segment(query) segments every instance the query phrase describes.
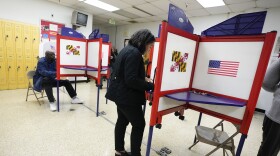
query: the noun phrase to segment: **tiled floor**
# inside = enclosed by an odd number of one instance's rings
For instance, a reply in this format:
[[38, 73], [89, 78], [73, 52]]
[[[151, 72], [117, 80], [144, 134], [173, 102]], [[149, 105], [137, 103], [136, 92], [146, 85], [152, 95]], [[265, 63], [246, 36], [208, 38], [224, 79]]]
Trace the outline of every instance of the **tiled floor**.
[[[101, 89], [100, 102], [100, 111], [104, 111], [106, 114], [96, 118], [96, 98], [97, 89], [94, 83], [78, 83], [78, 96], [85, 101], [85, 105], [71, 104], [67, 93], [61, 93], [60, 99], [61, 103], [61, 108], [60, 112], [50, 112], [47, 98], [43, 99], [44, 104], [40, 106], [32, 95], [27, 102], [25, 101], [26, 89], [0, 91], [0, 156], [114, 156], [114, 127], [117, 117], [116, 108], [115, 104], [111, 102], [105, 105], [105, 89]], [[199, 142], [191, 151], [187, 149], [192, 143], [194, 138], [195, 132], [194, 128], [197, 123], [199, 113], [188, 109], [185, 113], [185, 120], [181, 121], [172, 114], [165, 116], [164, 115], [162, 129], [154, 129], [151, 153], [152, 156], [156, 156], [156, 151], [163, 147], [167, 147], [172, 150], [171, 156], [193, 156], [204, 155], [213, 149], [213, 147]], [[255, 113], [253, 118], [248, 137], [245, 142], [241, 156], [256, 156], [261, 140], [262, 133], [261, 128], [264, 115], [261, 113]], [[142, 148], [142, 155], [146, 154], [146, 145], [148, 136], [150, 111], [151, 107], [147, 105], [146, 116], [146, 125]], [[206, 126], [213, 127], [219, 120], [209, 116], [204, 115], [201, 124]], [[128, 127], [126, 138], [126, 147], [129, 151], [130, 139], [130, 133], [131, 127]], [[234, 128], [231, 124], [227, 123], [224, 129], [231, 134], [234, 132]], [[212, 155], [217, 156], [223, 155], [220, 149]], [[240, 134], [235, 139], [235, 144], [238, 145]]]

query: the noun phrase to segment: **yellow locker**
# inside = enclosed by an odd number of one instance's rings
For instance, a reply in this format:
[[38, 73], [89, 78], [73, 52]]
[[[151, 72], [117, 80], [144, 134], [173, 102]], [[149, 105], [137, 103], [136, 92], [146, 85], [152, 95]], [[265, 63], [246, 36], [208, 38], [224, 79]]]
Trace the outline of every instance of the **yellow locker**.
[[14, 28], [15, 44], [15, 48], [16, 56], [19, 57], [19, 56], [23, 57], [24, 56], [23, 53], [23, 42], [22, 31], [23, 27], [22, 24], [16, 23], [14, 24]]
[[18, 56], [16, 62], [17, 60], [17, 67], [16, 65], [17, 69], [17, 88], [26, 88], [27, 86], [27, 82], [25, 66], [25, 58], [20, 56]]
[[4, 39], [3, 28], [4, 26], [2, 21], [0, 21], [0, 58], [5, 57], [6, 56], [6, 52], [4, 47], [5, 47]]
[[37, 64], [39, 57], [39, 45], [40, 41], [39, 40], [40, 36], [38, 35], [40, 35], [40, 31], [39, 27], [35, 26], [31, 26], [32, 42], [33, 59], [33, 65], [35, 68], [36, 69]]
[[16, 61], [15, 57], [9, 56], [7, 58], [7, 62], [8, 78], [8, 89], [16, 89], [17, 87], [17, 72]]
[[0, 57], [0, 90], [3, 90], [8, 89], [7, 76], [7, 64], [6, 59], [5, 59], [2, 57]]
[[15, 57], [14, 44], [15, 46], [14, 30], [14, 23], [10, 22], [3, 22], [4, 27], [3, 28], [4, 40], [5, 44], [4, 44], [6, 48], [5, 47], [6, 51], [6, 56], [10, 56]]
[[35, 67], [33, 62], [33, 58], [28, 56], [26, 57], [25, 58], [25, 71], [27, 72], [31, 70], [35, 70]]
[[31, 42], [32, 44], [31, 31], [30, 26], [26, 24], [27, 25], [23, 25], [23, 44], [24, 52], [25, 56], [31, 56], [33, 55], [32, 51]]

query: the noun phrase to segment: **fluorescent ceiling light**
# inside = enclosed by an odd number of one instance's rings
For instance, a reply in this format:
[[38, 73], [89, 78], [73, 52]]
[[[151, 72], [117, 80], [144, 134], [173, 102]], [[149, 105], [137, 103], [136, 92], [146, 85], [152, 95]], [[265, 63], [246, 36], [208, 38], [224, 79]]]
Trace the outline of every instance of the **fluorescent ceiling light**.
[[111, 5], [98, 0], [85, 0], [84, 2], [90, 5], [103, 9], [109, 11], [115, 11], [120, 9]]
[[196, 0], [205, 8], [214, 7], [218, 6], [222, 6], [225, 5], [224, 1], [222, 0]]

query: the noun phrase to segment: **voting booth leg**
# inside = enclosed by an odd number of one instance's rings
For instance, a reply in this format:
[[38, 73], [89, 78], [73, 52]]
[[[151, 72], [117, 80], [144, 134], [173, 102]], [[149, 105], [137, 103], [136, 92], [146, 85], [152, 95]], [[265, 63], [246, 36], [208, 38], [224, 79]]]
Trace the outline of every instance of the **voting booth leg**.
[[152, 139], [153, 131], [154, 126], [150, 126], [149, 131], [148, 139], [146, 152], [146, 156], [150, 156], [150, 152]]
[[76, 85], [77, 77], [75, 75], [75, 93], [76, 91]]
[[59, 80], [57, 80], [57, 107], [58, 113], [60, 109], [59, 104]]
[[[109, 81], [109, 79], [107, 79], [107, 84], [106, 91], [108, 91]], [[106, 97], [106, 105], [108, 103], [108, 99]]]
[[96, 115], [98, 118], [99, 112], [99, 98], [100, 90], [100, 86], [98, 84], [97, 90], [98, 88], [97, 93], [97, 106]]
[[241, 154], [242, 149], [246, 138], [247, 138], [247, 135], [243, 134], [242, 133], [240, 140], [236, 153], [236, 156], [240, 156]]

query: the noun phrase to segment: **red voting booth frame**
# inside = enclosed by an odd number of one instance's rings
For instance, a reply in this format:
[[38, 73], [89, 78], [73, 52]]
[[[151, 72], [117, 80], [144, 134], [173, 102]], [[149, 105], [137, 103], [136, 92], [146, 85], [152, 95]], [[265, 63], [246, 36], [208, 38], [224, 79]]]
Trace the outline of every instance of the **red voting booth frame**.
[[[63, 77], [75, 77], [75, 91], [76, 89], [76, 77], [88, 77], [93, 79], [96, 80], [97, 84], [98, 91], [97, 96], [97, 107], [96, 116], [100, 115], [99, 114], [99, 97], [101, 82], [101, 77], [105, 75], [108, 79], [110, 75], [110, 70], [108, 70], [108, 66], [102, 66], [102, 44], [107, 45], [109, 46], [108, 59], [108, 64], [110, 63], [110, 59], [109, 58], [111, 54], [111, 43], [102, 43], [102, 38], [98, 39], [90, 39], [90, 40], [78, 38], [69, 37], [65, 36], [57, 35], [57, 43], [56, 68], [57, 70], [56, 75], [56, 79], [59, 80]], [[61, 39], [65, 39], [66, 40], [83, 42], [87, 43], [85, 48], [86, 50], [85, 65], [64, 65], [59, 63], [61, 63], [60, 48], [60, 43]], [[96, 68], [97, 67], [88, 66], [88, 60], [91, 58], [88, 58], [89, 51], [88, 48], [88, 44], [91, 42], [97, 42], [99, 43], [98, 62], [98, 67]], [[86, 72], [83, 74], [61, 74], [60, 68], [65, 68], [70, 67], [75, 70], [83, 70]], [[57, 99], [58, 113], [59, 111], [59, 81], [57, 81]], [[88, 71], [96, 71], [98, 76], [94, 76], [88, 75]], [[102, 70], [103, 67], [106, 68], [107, 72], [106, 74], [101, 74]], [[84, 67], [87, 67], [84, 69], [80, 69]]]
[[[265, 73], [270, 57], [276, 35], [276, 32], [270, 32], [265, 34], [248, 36], [234, 36], [212, 37], [202, 37], [197, 35], [191, 34], [177, 28], [171, 26], [166, 22], [162, 22], [161, 37], [156, 40], [159, 44], [159, 49], [156, 69], [155, 78], [155, 88], [153, 94], [152, 103], [152, 107], [150, 119], [150, 125], [147, 148], [146, 156], [150, 155], [151, 142], [152, 142], [153, 127], [159, 125], [161, 126], [162, 121], [162, 117], [171, 113], [178, 112], [183, 113], [185, 109], [190, 109], [213, 116], [238, 125], [240, 126], [240, 132], [242, 135], [235, 155], [240, 155], [241, 153], [244, 142], [247, 136], [254, 112], [262, 83]], [[248, 100], [246, 100], [229, 96], [196, 89], [192, 88], [192, 84], [193, 80], [196, 62], [200, 42], [247, 42], [250, 41], [260, 41], [264, 42], [261, 53], [259, 61], [253, 82], [250, 94]], [[196, 42], [195, 52], [194, 57], [190, 83], [187, 87], [188, 88], [172, 90], [165, 91], [161, 91], [163, 67], [164, 63], [165, 53], [167, 41], [167, 33], [171, 33], [187, 38]], [[246, 109], [242, 120], [229, 116], [222, 114], [203, 108], [198, 107], [187, 102], [183, 103], [179, 106], [164, 110], [158, 111], [159, 103], [159, 99], [164, 96], [168, 94], [183, 92], [186, 91], [200, 91], [208, 93], [216, 96], [228, 98], [241, 101], [247, 101]], [[150, 58], [153, 58], [153, 51], [150, 52]], [[148, 69], [151, 74], [151, 67]]]

